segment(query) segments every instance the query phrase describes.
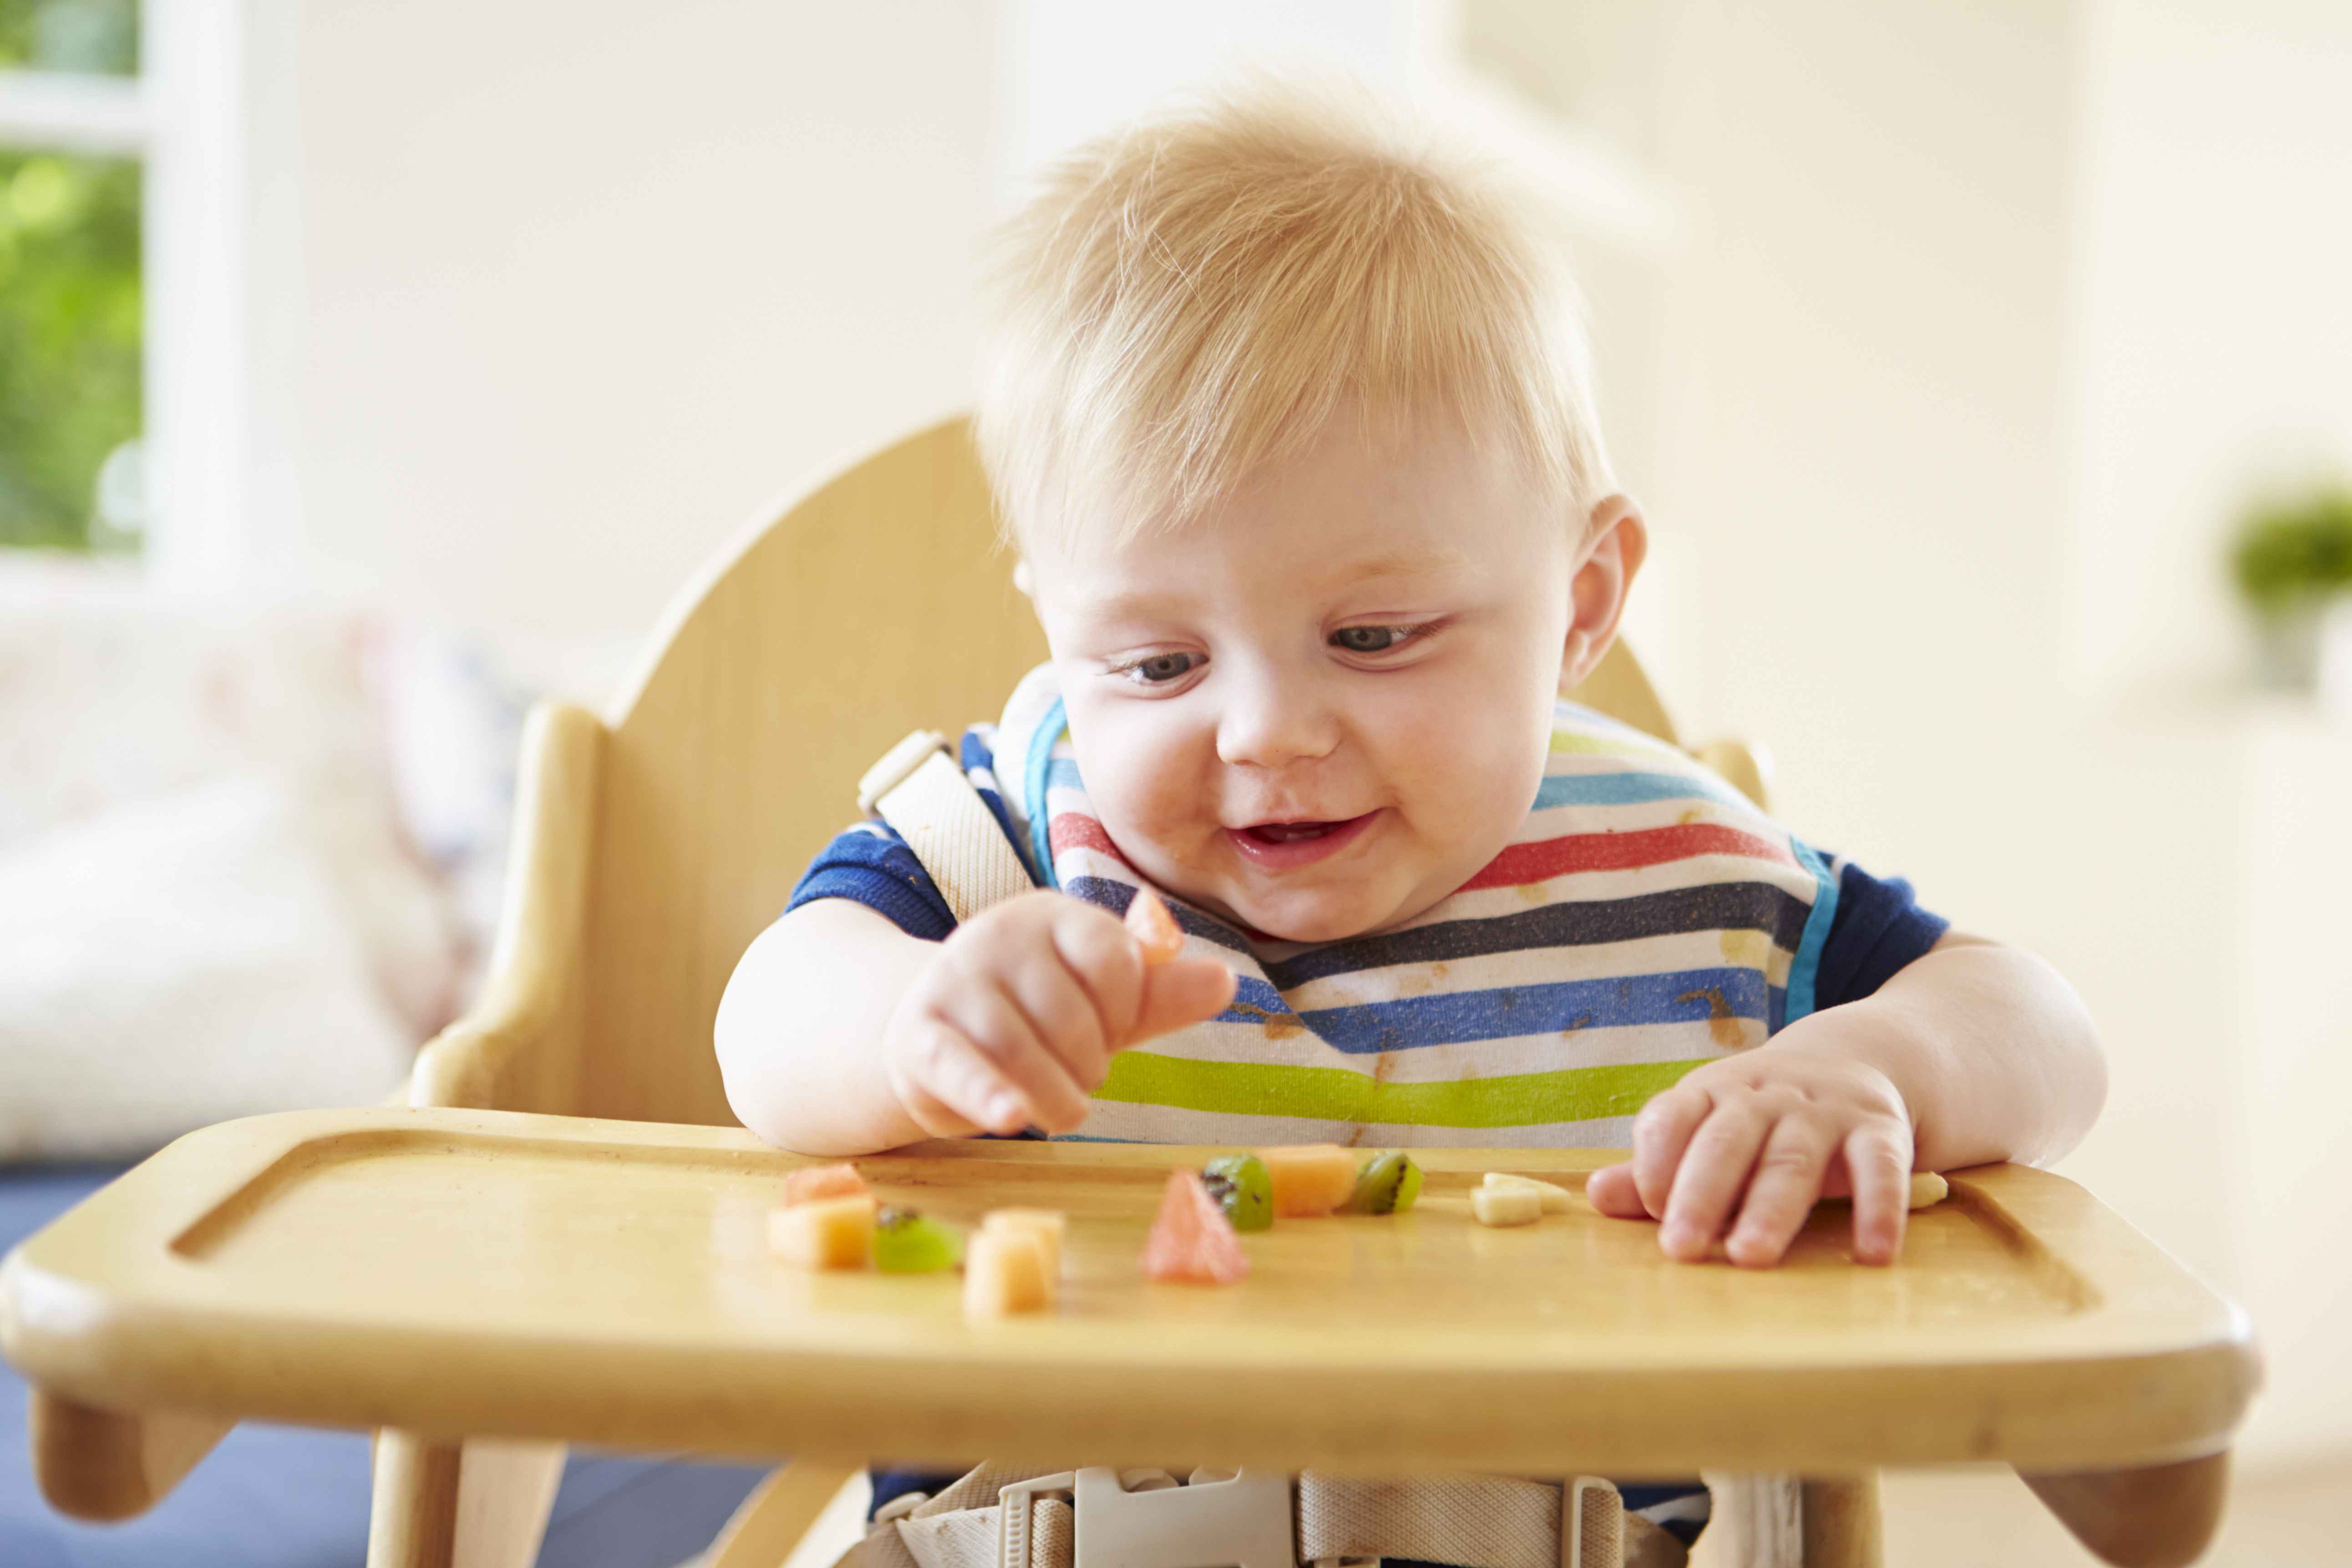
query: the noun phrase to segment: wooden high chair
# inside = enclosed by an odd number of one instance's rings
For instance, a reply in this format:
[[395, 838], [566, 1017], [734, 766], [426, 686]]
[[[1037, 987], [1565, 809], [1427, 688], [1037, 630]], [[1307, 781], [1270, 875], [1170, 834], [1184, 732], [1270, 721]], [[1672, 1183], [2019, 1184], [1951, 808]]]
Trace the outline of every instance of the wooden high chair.
[[[2256, 1380], [2245, 1321], [2070, 1183], [2011, 1166], [1959, 1173], [1950, 1203], [1917, 1215], [1900, 1267], [1856, 1270], [1837, 1257], [1839, 1215], [1819, 1215], [1789, 1268], [1764, 1275], [1664, 1263], [1648, 1226], [1570, 1215], [1538, 1260], [1519, 1232], [1441, 1231], [1485, 1167], [1579, 1178], [1603, 1161], [1594, 1152], [1427, 1151], [1426, 1259], [1341, 1244], [1351, 1220], [1291, 1229], [1295, 1252], [1260, 1249], [1245, 1359], [1202, 1329], [1205, 1297], [1157, 1298], [1134, 1279], [1135, 1247], [1174, 1151], [1080, 1145], [930, 1145], [861, 1165], [959, 1218], [1014, 1190], [1072, 1211], [1070, 1310], [979, 1332], [904, 1279], [784, 1275], [759, 1241], [778, 1173], [798, 1163], [735, 1128], [712, 1051], [712, 1017], [730, 970], [818, 847], [851, 816], [854, 782], [902, 733], [992, 715], [1045, 646], [991, 541], [987, 491], [959, 419], [848, 466], [748, 531], [678, 601], [609, 718], [551, 703], [528, 727], [509, 899], [486, 994], [419, 1057], [406, 1108], [254, 1118], [184, 1139], [24, 1245], [0, 1272], [0, 1344], [34, 1383], [34, 1456], [47, 1496], [77, 1516], [124, 1518], [160, 1498], [240, 1417], [378, 1428], [371, 1568], [530, 1563], [569, 1441], [729, 1454], [804, 1455], [754, 1493], [707, 1561], [716, 1568], [772, 1568], [869, 1454], [946, 1463], [1024, 1456], [1052, 1463], [1196, 1453], [1251, 1465], [1687, 1475], [1703, 1466], [1783, 1479], [1721, 1491], [1703, 1560], [1856, 1568], [1877, 1562], [1876, 1465], [2011, 1460], [2082, 1539], [2117, 1564], [2186, 1563], [2218, 1520], [2226, 1446]], [[1668, 717], [1629, 653], [1614, 652], [1580, 697], [1670, 741]], [[1728, 745], [1707, 760], [1760, 800], [1754, 758]], [[1441, 1325], [1399, 1337], [1381, 1315], [1407, 1301]]]

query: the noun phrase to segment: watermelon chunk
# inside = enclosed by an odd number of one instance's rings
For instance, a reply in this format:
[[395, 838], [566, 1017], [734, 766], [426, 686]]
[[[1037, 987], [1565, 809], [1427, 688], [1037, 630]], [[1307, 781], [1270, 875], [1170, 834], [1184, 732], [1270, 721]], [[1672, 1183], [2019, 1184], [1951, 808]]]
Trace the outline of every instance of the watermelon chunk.
[[1141, 1257], [1141, 1272], [1155, 1281], [1231, 1285], [1245, 1277], [1250, 1264], [1223, 1208], [1208, 1191], [1198, 1173], [1189, 1169], [1171, 1173], [1160, 1207]]
[[787, 1173], [783, 1188], [783, 1205], [787, 1206], [827, 1198], [864, 1195], [870, 1190], [853, 1164], [845, 1163], [803, 1167]]
[[1180, 956], [1184, 947], [1185, 936], [1161, 900], [1150, 888], [1139, 886], [1127, 910], [1124, 922], [1129, 932], [1140, 944], [1147, 965], [1156, 967]]

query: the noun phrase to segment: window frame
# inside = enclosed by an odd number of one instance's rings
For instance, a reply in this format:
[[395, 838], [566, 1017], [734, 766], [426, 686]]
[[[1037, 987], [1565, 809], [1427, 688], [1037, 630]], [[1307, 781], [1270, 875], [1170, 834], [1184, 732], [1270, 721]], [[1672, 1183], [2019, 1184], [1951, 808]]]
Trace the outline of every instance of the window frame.
[[14, 68], [0, 69], [0, 146], [136, 159], [142, 165], [142, 437], [149, 500], [140, 557], [143, 576], [159, 587], [200, 590], [226, 586], [242, 575], [247, 561], [252, 396], [247, 230], [250, 216], [246, 92], [251, 40], [248, 0], [142, 0], [139, 75], [127, 77]]

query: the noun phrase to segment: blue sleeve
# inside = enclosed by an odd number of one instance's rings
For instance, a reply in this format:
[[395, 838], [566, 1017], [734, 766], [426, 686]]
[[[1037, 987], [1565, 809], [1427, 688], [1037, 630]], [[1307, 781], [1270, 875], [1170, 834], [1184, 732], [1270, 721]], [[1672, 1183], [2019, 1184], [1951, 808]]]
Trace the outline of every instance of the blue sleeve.
[[[819, 899], [845, 897], [877, 910], [908, 935], [923, 940], [942, 941], [957, 922], [945, 899], [901, 836], [883, 822], [868, 820], [843, 831], [820, 852], [793, 889], [785, 912]], [[959, 747], [960, 763], [1008, 840], [1019, 853], [1022, 847], [994, 784], [992, 750], [980, 729], [966, 730]]]
[[1868, 997], [1902, 968], [1927, 952], [1949, 928], [1949, 921], [1918, 906], [1911, 883], [1899, 877], [1881, 880], [1848, 861], [1837, 864], [1837, 901], [1830, 930], [1820, 954], [1815, 988], [1815, 1008], [1825, 1008]]
[[846, 898], [876, 910], [910, 936], [931, 941], [942, 941], [957, 923], [945, 900], [909, 847], [896, 832], [879, 822], [861, 823], [837, 835], [817, 856], [793, 889], [785, 913], [818, 899]]

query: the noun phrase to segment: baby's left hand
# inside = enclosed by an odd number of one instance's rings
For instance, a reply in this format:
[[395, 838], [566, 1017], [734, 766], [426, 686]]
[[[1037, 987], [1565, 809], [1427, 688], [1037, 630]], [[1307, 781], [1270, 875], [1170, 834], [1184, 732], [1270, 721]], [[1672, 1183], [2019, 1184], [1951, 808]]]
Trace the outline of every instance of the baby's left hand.
[[1705, 1065], [1649, 1101], [1634, 1121], [1632, 1160], [1594, 1173], [1587, 1194], [1600, 1212], [1619, 1217], [1659, 1219], [1661, 1249], [1678, 1261], [1703, 1261], [1721, 1237], [1730, 1261], [1742, 1267], [1769, 1268], [1780, 1259], [1819, 1197], [1850, 1195], [1853, 1198], [1853, 1258], [1862, 1263], [1890, 1264], [1899, 1254], [1906, 1215], [1914, 1131], [1905, 1100], [1886, 1074], [1850, 1056], [1778, 1042]]

